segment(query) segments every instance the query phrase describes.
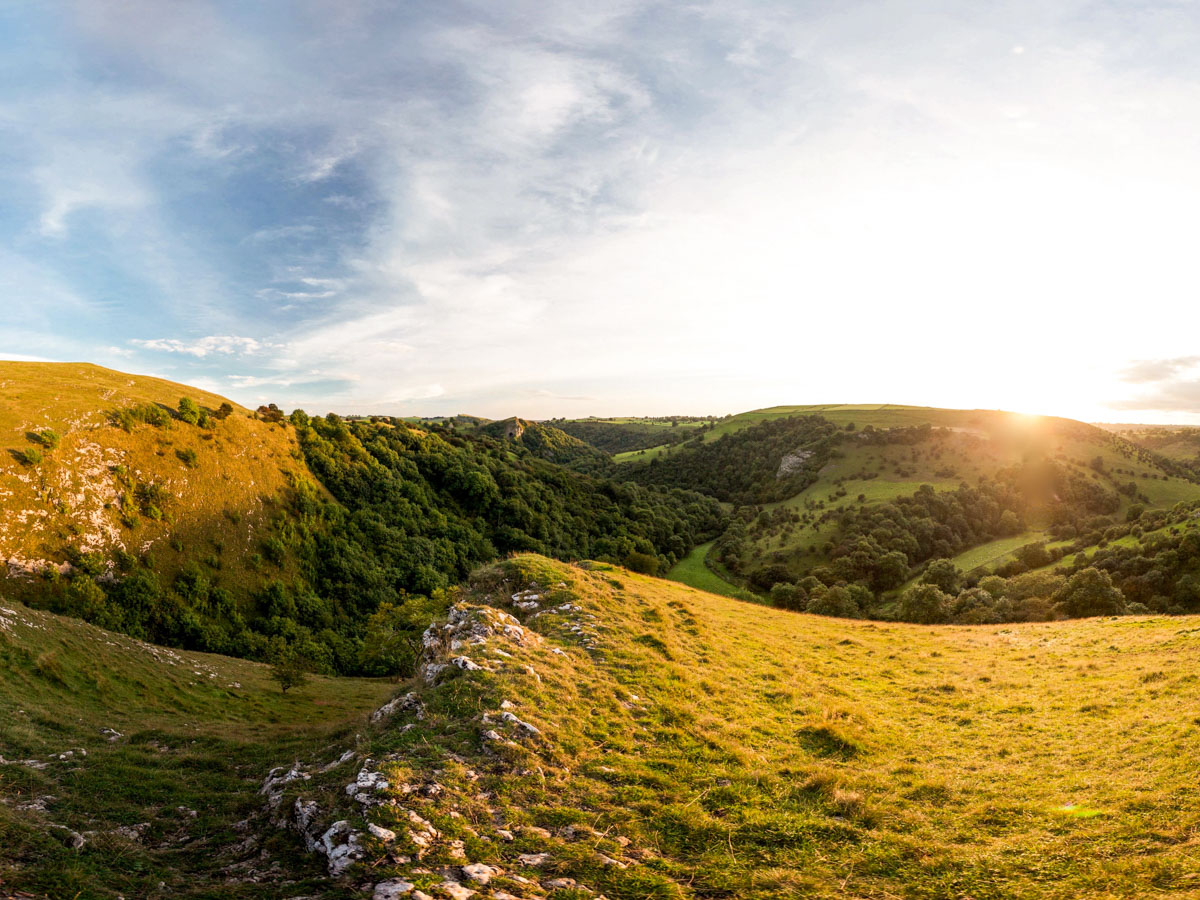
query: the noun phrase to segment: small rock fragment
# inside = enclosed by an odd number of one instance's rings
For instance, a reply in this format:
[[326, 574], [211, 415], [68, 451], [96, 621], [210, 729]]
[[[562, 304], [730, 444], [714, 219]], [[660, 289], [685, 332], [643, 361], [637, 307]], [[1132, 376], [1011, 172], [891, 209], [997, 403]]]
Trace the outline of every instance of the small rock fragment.
[[472, 883], [482, 886], [488, 884], [492, 878], [499, 874], [498, 870], [488, 865], [481, 863], [467, 865], [462, 867], [462, 871], [465, 878]]
[[413, 891], [415, 884], [396, 878], [375, 884], [372, 900], [394, 900]]

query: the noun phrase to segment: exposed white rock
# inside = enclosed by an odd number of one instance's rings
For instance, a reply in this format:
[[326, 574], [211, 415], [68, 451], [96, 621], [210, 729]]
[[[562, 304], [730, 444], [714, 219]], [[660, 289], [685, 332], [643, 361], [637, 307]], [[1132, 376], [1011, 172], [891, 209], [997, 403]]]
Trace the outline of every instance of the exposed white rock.
[[317, 850], [319, 842], [317, 820], [319, 807], [316, 801], [297, 798], [293, 806], [293, 827], [303, 836], [307, 851], [312, 852]]
[[285, 786], [295, 781], [302, 780], [308, 780], [312, 777], [301, 768], [299, 762], [295, 762], [289, 770], [282, 766], [271, 769], [258, 792], [267, 797], [268, 805], [272, 808], [278, 807], [281, 801]]
[[378, 802], [377, 794], [387, 791], [390, 783], [383, 774], [370, 768], [374, 764], [373, 760], [367, 759], [355, 780], [346, 786], [345, 793], [360, 803], [366, 805]]
[[522, 720], [513, 713], [509, 711], [505, 711], [501, 715], [502, 720], [514, 725], [522, 732], [528, 735], [537, 735], [541, 734], [540, 730], [531, 724]]
[[422, 718], [423, 712], [423, 705], [415, 693], [410, 692], [400, 697], [395, 698], [374, 711], [370, 717], [370, 721], [374, 723], [386, 719], [399, 712], [414, 712], [417, 718]]
[[120, 826], [112, 831], [112, 833], [132, 841], [137, 842], [141, 841], [145, 832], [150, 828], [150, 823], [146, 822], [125, 826]]
[[414, 891], [415, 884], [396, 878], [376, 884], [373, 891], [372, 900], [395, 900]]
[[331, 771], [341, 765], [351, 760], [357, 755], [353, 749], [345, 751], [337, 760], [331, 762], [320, 768], [320, 772], [325, 773]]
[[391, 830], [370, 822], [368, 825], [368, 832], [376, 838], [385, 843], [392, 843], [396, 840], [397, 836], [395, 832]]
[[449, 663], [465, 669], [471, 668], [460, 659], [477, 665], [472, 659], [456, 651], [469, 647], [482, 647], [494, 638], [500, 637], [517, 644], [536, 643], [540, 636], [528, 634], [515, 617], [501, 610], [487, 606], [471, 606], [461, 602], [451, 609], [446, 624], [432, 624], [422, 635], [422, 661], [418, 671], [425, 680], [432, 683]]
[[62, 833], [62, 838], [72, 849], [80, 850], [86, 845], [86, 839], [78, 833], [64, 826], [55, 824], [47, 826], [52, 830]]
[[483, 886], [488, 884], [492, 878], [500, 874], [499, 870], [486, 864], [480, 863], [473, 864], [462, 866], [462, 872], [464, 876], [469, 882]]
[[780, 479], [786, 477], [803, 468], [804, 463], [813, 456], [813, 451], [799, 449], [782, 456], [775, 478]]
[[338, 877], [356, 861], [362, 858], [364, 851], [360, 844], [360, 833], [354, 830], [347, 820], [337, 821], [322, 835], [320, 849], [326, 855], [329, 874], [334, 877]]

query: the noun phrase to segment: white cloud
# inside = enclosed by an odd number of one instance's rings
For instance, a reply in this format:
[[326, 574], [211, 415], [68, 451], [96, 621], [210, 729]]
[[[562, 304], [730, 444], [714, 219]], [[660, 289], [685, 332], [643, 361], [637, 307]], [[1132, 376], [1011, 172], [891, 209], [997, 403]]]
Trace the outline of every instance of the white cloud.
[[212, 335], [188, 341], [176, 339], [132, 339], [129, 344], [148, 350], [162, 352], [183, 354], [199, 358], [203, 358], [216, 354], [230, 356], [262, 353], [271, 346], [253, 338], [225, 335]]
[[[97, 346], [122, 340], [143, 310], [159, 316], [140, 333], [211, 336], [133, 340], [139, 352], [173, 354], [183, 376], [238, 361], [246, 371], [223, 382], [235, 389], [280, 388], [299, 401], [423, 408], [445, 403], [497, 414], [517, 396], [544, 412], [589, 396], [607, 412], [726, 411], [762, 403], [849, 399], [1010, 406], [1085, 415], [1126, 397], [1125, 360], [1187, 357], [1190, 330], [1161, 327], [1168, 305], [1190, 310], [1192, 212], [1200, 203], [1200, 93], [1193, 69], [1200, 47], [1196, 22], [1165, 7], [1123, 17], [1123, 5], [878, 3], [814, 8], [792, 3], [521, 3], [499, 10], [457, 4], [434, 16], [413, 8], [315, 5], [253, 31], [216, 3], [169, 9], [147, 2], [82, 4], [76, 22], [89, 53], [146, 74], [142, 83], [71, 83], [25, 104], [0, 101], [0, 121], [24, 137], [42, 194], [29, 229], [65, 246], [84, 210], [95, 213], [144, 294], [135, 310], [111, 284], [94, 290], [120, 312]], [[170, 208], [229, 176], [247, 192], [212, 232], [179, 228]], [[312, 367], [342, 375], [310, 388]]]

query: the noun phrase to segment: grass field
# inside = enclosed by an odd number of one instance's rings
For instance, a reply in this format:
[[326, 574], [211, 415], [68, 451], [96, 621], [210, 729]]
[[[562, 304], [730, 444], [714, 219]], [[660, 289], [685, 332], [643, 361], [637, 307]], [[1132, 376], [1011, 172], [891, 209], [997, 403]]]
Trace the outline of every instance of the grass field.
[[[394, 685], [321, 679], [294, 695], [280, 696], [256, 664], [164, 650], [18, 607], [7, 607], [0, 630], [0, 799], [0, 887], [52, 898], [179, 897], [233, 898], [369, 896], [375, 883], [400, 877], [431, 894], [466, 861], [496, 867], [481, 893], [577, 900], [592, 891], [612, 898], [1041, 898], [1200, 897], [1200, 817], [1193, 761], [1200, 750], [1200, 618], [1131, 617], [1003, 626], [931, 627], [822, 618], [752, 605], [608, 566], [582, 568], [524, 555], [491, 568], [463, 598], [468, 610], [497, 596], [538, 638], [503, 629], [466, 649], [481, 667], [412, 685], [425, 710], [376, 727], [362, 717]], [[434, 829], [420, 861], [398, 861], [407, 843], [367, 842], [361, 859], [341, 881], [328, 881], [295, 832], [267, 827], [256, 787], [266, 769], [294, 759], [318, 774], [288, 785], [282, 808], [313, 800], [322, 817], [395, 829], [411, 809]], [[357, 768], [318, 773], [348, 747], [382, 767], [384, 805], [361, 807], [342, 788]], [[521, 588], [539, 594], [544, 612], [519, 611], [507, 598]], [[50, 822], [90, 836], [78, 852]], [[246, 853], [245, 816], [258, 843]], [[99, 731], [108, 726], [123, 733], [111, 744]], [[145, 823], [138, 838], [114, 830]], [[230, 876], [272, 872], [256, 882]]]
[[677, 444], [663, 444], [641, 450], [627, 451], [613, 455], [613, 460], [618, 463], [635, 461], [642, 462], [648, 462], [655, 458], [670, 455], [681, 450], [683, 445]]
[[757, 602], [758, 598], [748, 591], [723, 579], [708, 567], [705, 560], [713, 545], [711, 541], [696, 547], [666, 573], [665, 578], [708, 592], [733, 598]]
[[1010, 558], [1015, 550], [1034, 542], [1046, 540], [1047, 536], [1043, 532], [1028, 531], [1019, 535], [1003, 538], [980, 545], [952, 558], [952, 562], [965, 573], [988, 566], [989, 567]]
[[[926, 627], [829, 619], [772, 610], [618, 570], [589, 572], [526, 556], [505, 564], [512, 581], [494, 590], [502, 596], [521, 584], [558, 585], [546, 599], [576, 606], [528, 621], [544, 641], [502, 644], [507, 658], [480, 647], [473, 655], [495, 671], [470, 671], [422, 692], [427, 715], [374, 735], [370, 752], [397, 754], [385, 771], [391, 783], [419, 784], [436, 772], [441, 792], [430, 800], [402, 799], [440, 830], [466, 838], [468, 856], [501, 869], [491, 889], [529, 891], [509, 879], [567, 878], [616, 900], [650, 897], [829, 898], [1101, 898], [1200, 895], [1200, 820], [1193, 761], [1199, 749], [1200, 619], [1124, 618], [996, 627]], [[421, 867], [390, 862], [383, 853], [368, 858], [373, 878], [402, 877], [429, 891], [445, 858], [434, 851]], [[512, 725], [496, 725], [502, 708], [538, 730], [521, 739]], [[496, 828], [519, 835], [512, 844]]]
[[[352, 746], [368, 712], [395, 687], [379, 680], [313, 678], [309, 684], [283, 696], [262, 664], [156, 647], [72, 620], [0, 601], [0, 897], [7, 886], [50, 898], [180, 897], [279, 898], [278, 884], [228, 884], [220, 867], [238, 861], [229, 848], [246, 837], [234, 825], [262, 807], [256, 789], [268, 769], [329, 746]], [[323, 894], [322, 869], [296, 854], [291, 840], [278, 844], [300, 886], [286, 894]], [[82, 850], [70, 846], [70, 831], [88, 837]], [[144, 824], [139, 837], [118, 833], [117, 828]], [[121, 736], [110, 741], [102, 729], [112, 729]]]

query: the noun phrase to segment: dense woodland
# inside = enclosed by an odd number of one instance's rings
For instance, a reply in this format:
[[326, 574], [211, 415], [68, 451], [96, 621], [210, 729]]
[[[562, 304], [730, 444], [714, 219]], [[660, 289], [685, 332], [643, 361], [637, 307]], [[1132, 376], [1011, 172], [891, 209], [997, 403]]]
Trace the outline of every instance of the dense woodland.
[[672, 417], [668, 420], [625, 420], [618, 422], [588, 419], [575, 420], [557, 419], [550, 420], [549, 424], [570, 435], [609, 454], [613, 455], [666, 445], [675, 446], [711, 429], [714, 419], [691, 417]]
[[621, 476], [641, 484], [689, 488], [738, 505], [766, 503], [794, 496], [814, 481], [818, 470], [827, 462], [843, 434], [842, 429], [817, 415], [768, 420], [706, 443], [695, 439], [683, 452], [641, 463], [627, 464]]
[[595, 474], [607, 473], [612, 467], [611, 460], [607, 453], [551, 425], [516, 419], [509, 419], [477, 426], [472, 433], [480, 437], [486, 437], [502, 440], [510, 437], [536, 457], [583, 472]]
[[[194, 563], [166, 584], [153, 569], [153, 560], [122, 556], [116, 580], [102, 579], [103, 559], [78, 557], [72, 577], [55, 579], [46, 595], [51, 606], [101, 625], [165, 644], [255, 658], [298, 658], [316, 670], [344, 673], [408, 672], [420, 632], [448, 602], [448, 590], [481, 563], [515, 551], [533, 551], [565, 559], [599, 558], [652, 574], [671, 565], [693, 546], [721, 532], [725, 516], [716, 500], [695, 493], [598, 479], [549, 462], [512, 441], [460, 435], [449, 429], [419, 428], [399, 420], [346, 421], [334, 416], [313, 420], [298, 410], [290, 418], [309, 468], [320, 484], [297, 480], [289, 509], [279, 510], [261, 544], [262, 584], [250, 597], [237, 596], [218, 584], [219, 579]], [[116, 427], [155, 427], [146, 411], [113, 419]], [[277, 409], [264, 406], [259, 415], [284, 423]]]
[[[391, 418], [315, 418], [266, 406], [256, 416], [294, 430], [313, 481], [297, 477], [285, 508], [276, 509], [252, 559], [258, 576], [253, 589], [231, 589], [214, 571], [192, 562], [170, 580], [159, 576], [152, 557], [117, 553], [115, 578], [107, 577], [104, 559], [76, 554], [68, 577], [51, 577], [44, 599], [53, 608], [156, 642], [261, 659], [282, 659], [325, 672], [385, 674], [410, 671], [420, 631], [450, 600], [450, 591], [478, 565], [509, 553], [531, 551], [565, 559], [600, 559], [652, 574], [663, 572], [698, 544], [717, 537], [712, 557], [727, 573], [783, 607], [820, 614], [933, 622], [999, 622], [1130, 611], [1200, 612], [1200, 543], [1190, 506], [1148, 512], [1136, 501], [1122, 522], [1115, 515], [1125, 502], [1145, 500], [1131, 469], [1105, 470], [1102, 461], [1034, 458], [949, 490], [921, 489], [883, 502], [865, 503], [864, 497], [763, 508], [763, 504], [792, 497], [813, 483], [822, 467], [854, 447], [904, 446], [904, 460], [937, 447], [948, 433], [924, 426], [856, 430], [813, 415], [768, 420], [705, 443], [694, 427], [680, 452], [649, 462], [614, 466], [609, 455], [552, 425], [525, 422], [421, 424]], [[1034, 542], [986, 577], [957, 571], [950, 558], [973, 546], [1024, 532], [1033, 516], [1060, 543], [1052, 548]], [[109, 420], [115, 428], [218, 428], [233, 409], [204, 410], [185, 400], [176, 411], [150, 405], [113, 410]], [[800, 570], [784, 554], [756, 555], [753, 542], [800, 527], [829, 535]], [[169, 521], [171, 497], [154, 482], [130, 480], [127, 513]], [[1162, 464], [1155, 452], [1122, 444], [1122, 453]]]

